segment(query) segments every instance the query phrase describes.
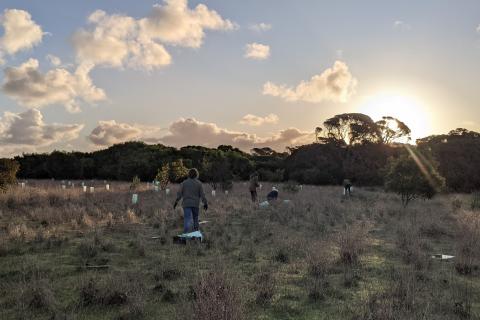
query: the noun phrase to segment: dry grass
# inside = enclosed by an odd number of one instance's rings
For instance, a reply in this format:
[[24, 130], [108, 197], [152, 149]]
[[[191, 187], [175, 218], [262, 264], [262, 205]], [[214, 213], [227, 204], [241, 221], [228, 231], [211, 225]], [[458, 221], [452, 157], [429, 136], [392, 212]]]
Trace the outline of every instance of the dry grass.
[[[201, 244], [175, 245], [171, 238], [182, 230], [182, 210], [172, 208], [176, 186], [171, 186], [171, 194], [147, 189], [146, 184], [140, 184], [137, 189], [139, 204], [132, 205], [129, 183], [111, 182], [109, 192], [100, 181], [87, 182], [95, 187], [95, 193], [83, 193], [77, 180], [74, 188], [62, 189], [57, 181], [30, 181], [25, 189], [15, 188], [0, 195], [0, 319], [7, 319], [226, 319], [478, 319], [480, 312], [480, 277], [480, 221], [474, 195], [442, 195], [431, 201], [415, 201], [405, 210], [394, 195], [375, 190], [356, 188], [351, 198], [343, 198], [341, 187], [305, 187], [300, 191], [292, 184], [280, 188], [280, 201], [262, 210], [250, 202], [247, 185], [236, 183], [228, 195], [219, 192], [213, 199], [206, 185], [210, 206], [209, 212], [201, 212], [201, 219], [209, 222], [201, 225], [206, 240]], [[440, 262], [430, 256], [438, 253], [455, 255], [454, 261]], [[264, 197], [272, 185], [264, 182], [259, 194]]]
[[241, 320], [246, 318], [242, 298], [241, 291], [234, 282], [225, 272], [209, 272], [201, 276], [194, 289], [194, 299], [193, 308], [194, 319], [199, 320]]

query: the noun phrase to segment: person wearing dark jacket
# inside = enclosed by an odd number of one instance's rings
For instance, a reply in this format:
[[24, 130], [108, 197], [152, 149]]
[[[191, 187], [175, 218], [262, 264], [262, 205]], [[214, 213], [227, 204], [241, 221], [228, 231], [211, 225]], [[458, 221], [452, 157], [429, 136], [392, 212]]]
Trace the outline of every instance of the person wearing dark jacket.
[[257, 201], [257, 189], [259, 186], [258, 178], [258, 174], [257, 173], [253, 173], [250, 177], [249, 185], [249, 189], [251, 196], [252, 203]]
[[267, 195], [267, 201], [277, 200], [278, 198], [279, 192], [278, 194], [278, 189], [276, 187], [272, 187], [272, 191], [270, 191]]
[[343, 183], [344, 189], [344, 195], [352, 196], [351, 195], [351, 193], [352, 183], [350, 179], [344, 179]]
[[174, 205], [174, 210], [178, 204], [178, 203], [182, 198], [182, 205], [184, 213], [184, 233], [188, 233], [192, 231], [191, 228], [192, 220], [193, 218], [193, 231], [199, 231], [199, 213], [200, 199], [203, 203], [204, 210], [208, 210], [208, 205], [207, 200], [205, 196], [202, 184], [198, 179], [199, 174], [197, 169], [193, 168], [189, 169], [188, 178], [181, 183]]

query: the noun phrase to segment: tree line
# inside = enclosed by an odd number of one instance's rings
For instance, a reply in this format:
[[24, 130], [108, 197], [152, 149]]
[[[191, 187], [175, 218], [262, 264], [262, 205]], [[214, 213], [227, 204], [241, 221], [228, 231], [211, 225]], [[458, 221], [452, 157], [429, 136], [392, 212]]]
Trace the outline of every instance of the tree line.
[[13, 159], [20, 167], [16, 177], [24, 179], [99, 179], [131, 181], [137, 175], [142, 181], [153, 181], [162, 172], [168, 172], [170, 181], [177, 182], [180, 171], [193, 167], [199, 169], [203, 181], [226, 187], [233, 180], [247, 180], [252, 172], [258, 172], [261, 180], [278, 182], [291, 180], [304, 184], [330, 185], [339, 184], [346, 178], [350, 179], [357, 185], [370, 186], [385, 185], [385, 178], [395, 159], [406, 157], [416, 161], [416, 166], [425, 167], [436, 175], [443, 177], [448, 190], [460, 192], [469, 192], [480, 189], [480, 133], [463, 129], [456, 129], [446, 134], [429, 136], [418, 140], [416, 145], [409, 144], [411, 132], [407, 125], [398, 119], [387, 116], [376, 122], [366, 115], [359, 113], [347, 113], [337, 115], [324, 121], [322, 125], [315, 128], [315, 141], [310, 144], [289, 148], [284, 152], [278, 152], [270, 148], [254, 148], [248, 153], [228, 145], [222, 145], [215, 148], [209, 148], [198, 146], [186, 146], [178, 149], [160, 144], [148, 144], [141, 142], [128, 142], [114, 145], [106, 149], [92, 152], [71, 152], [57, 151], [41, 154], [24, 154]]

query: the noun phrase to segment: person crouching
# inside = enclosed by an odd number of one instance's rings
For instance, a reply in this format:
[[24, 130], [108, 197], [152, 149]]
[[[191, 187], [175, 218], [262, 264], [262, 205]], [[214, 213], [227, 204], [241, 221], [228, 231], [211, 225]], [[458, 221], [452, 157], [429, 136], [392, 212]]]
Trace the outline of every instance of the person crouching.
[[273, 188], [272, 186], [272, 191], [270, 191], [267, 195], [267, 201], [277, 200], [278, 198], [278, 189], [274, 186]]

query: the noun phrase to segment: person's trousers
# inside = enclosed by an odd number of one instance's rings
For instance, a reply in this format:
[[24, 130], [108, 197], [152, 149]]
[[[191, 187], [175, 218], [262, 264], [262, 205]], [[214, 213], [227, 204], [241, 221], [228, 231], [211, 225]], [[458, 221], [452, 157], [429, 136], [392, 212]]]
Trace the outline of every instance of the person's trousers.
[[251, 198], [252, 202], [256, 202], [257, 200], [257, 191], [255, 190], [250, 190], [251, 196]]
[[344, 191], [345, 195], [351, 195], [351, 185], [348, 185], [344, 186]]
[[184, 212], [184, 233], [187, 233], [192, 232], [191, 227], [192, 229], [192, 219], [193, 221], [193, 231], [197, 231], [199, 230], [199, 208], [197, 207], [185, 207], [183, 208]]

